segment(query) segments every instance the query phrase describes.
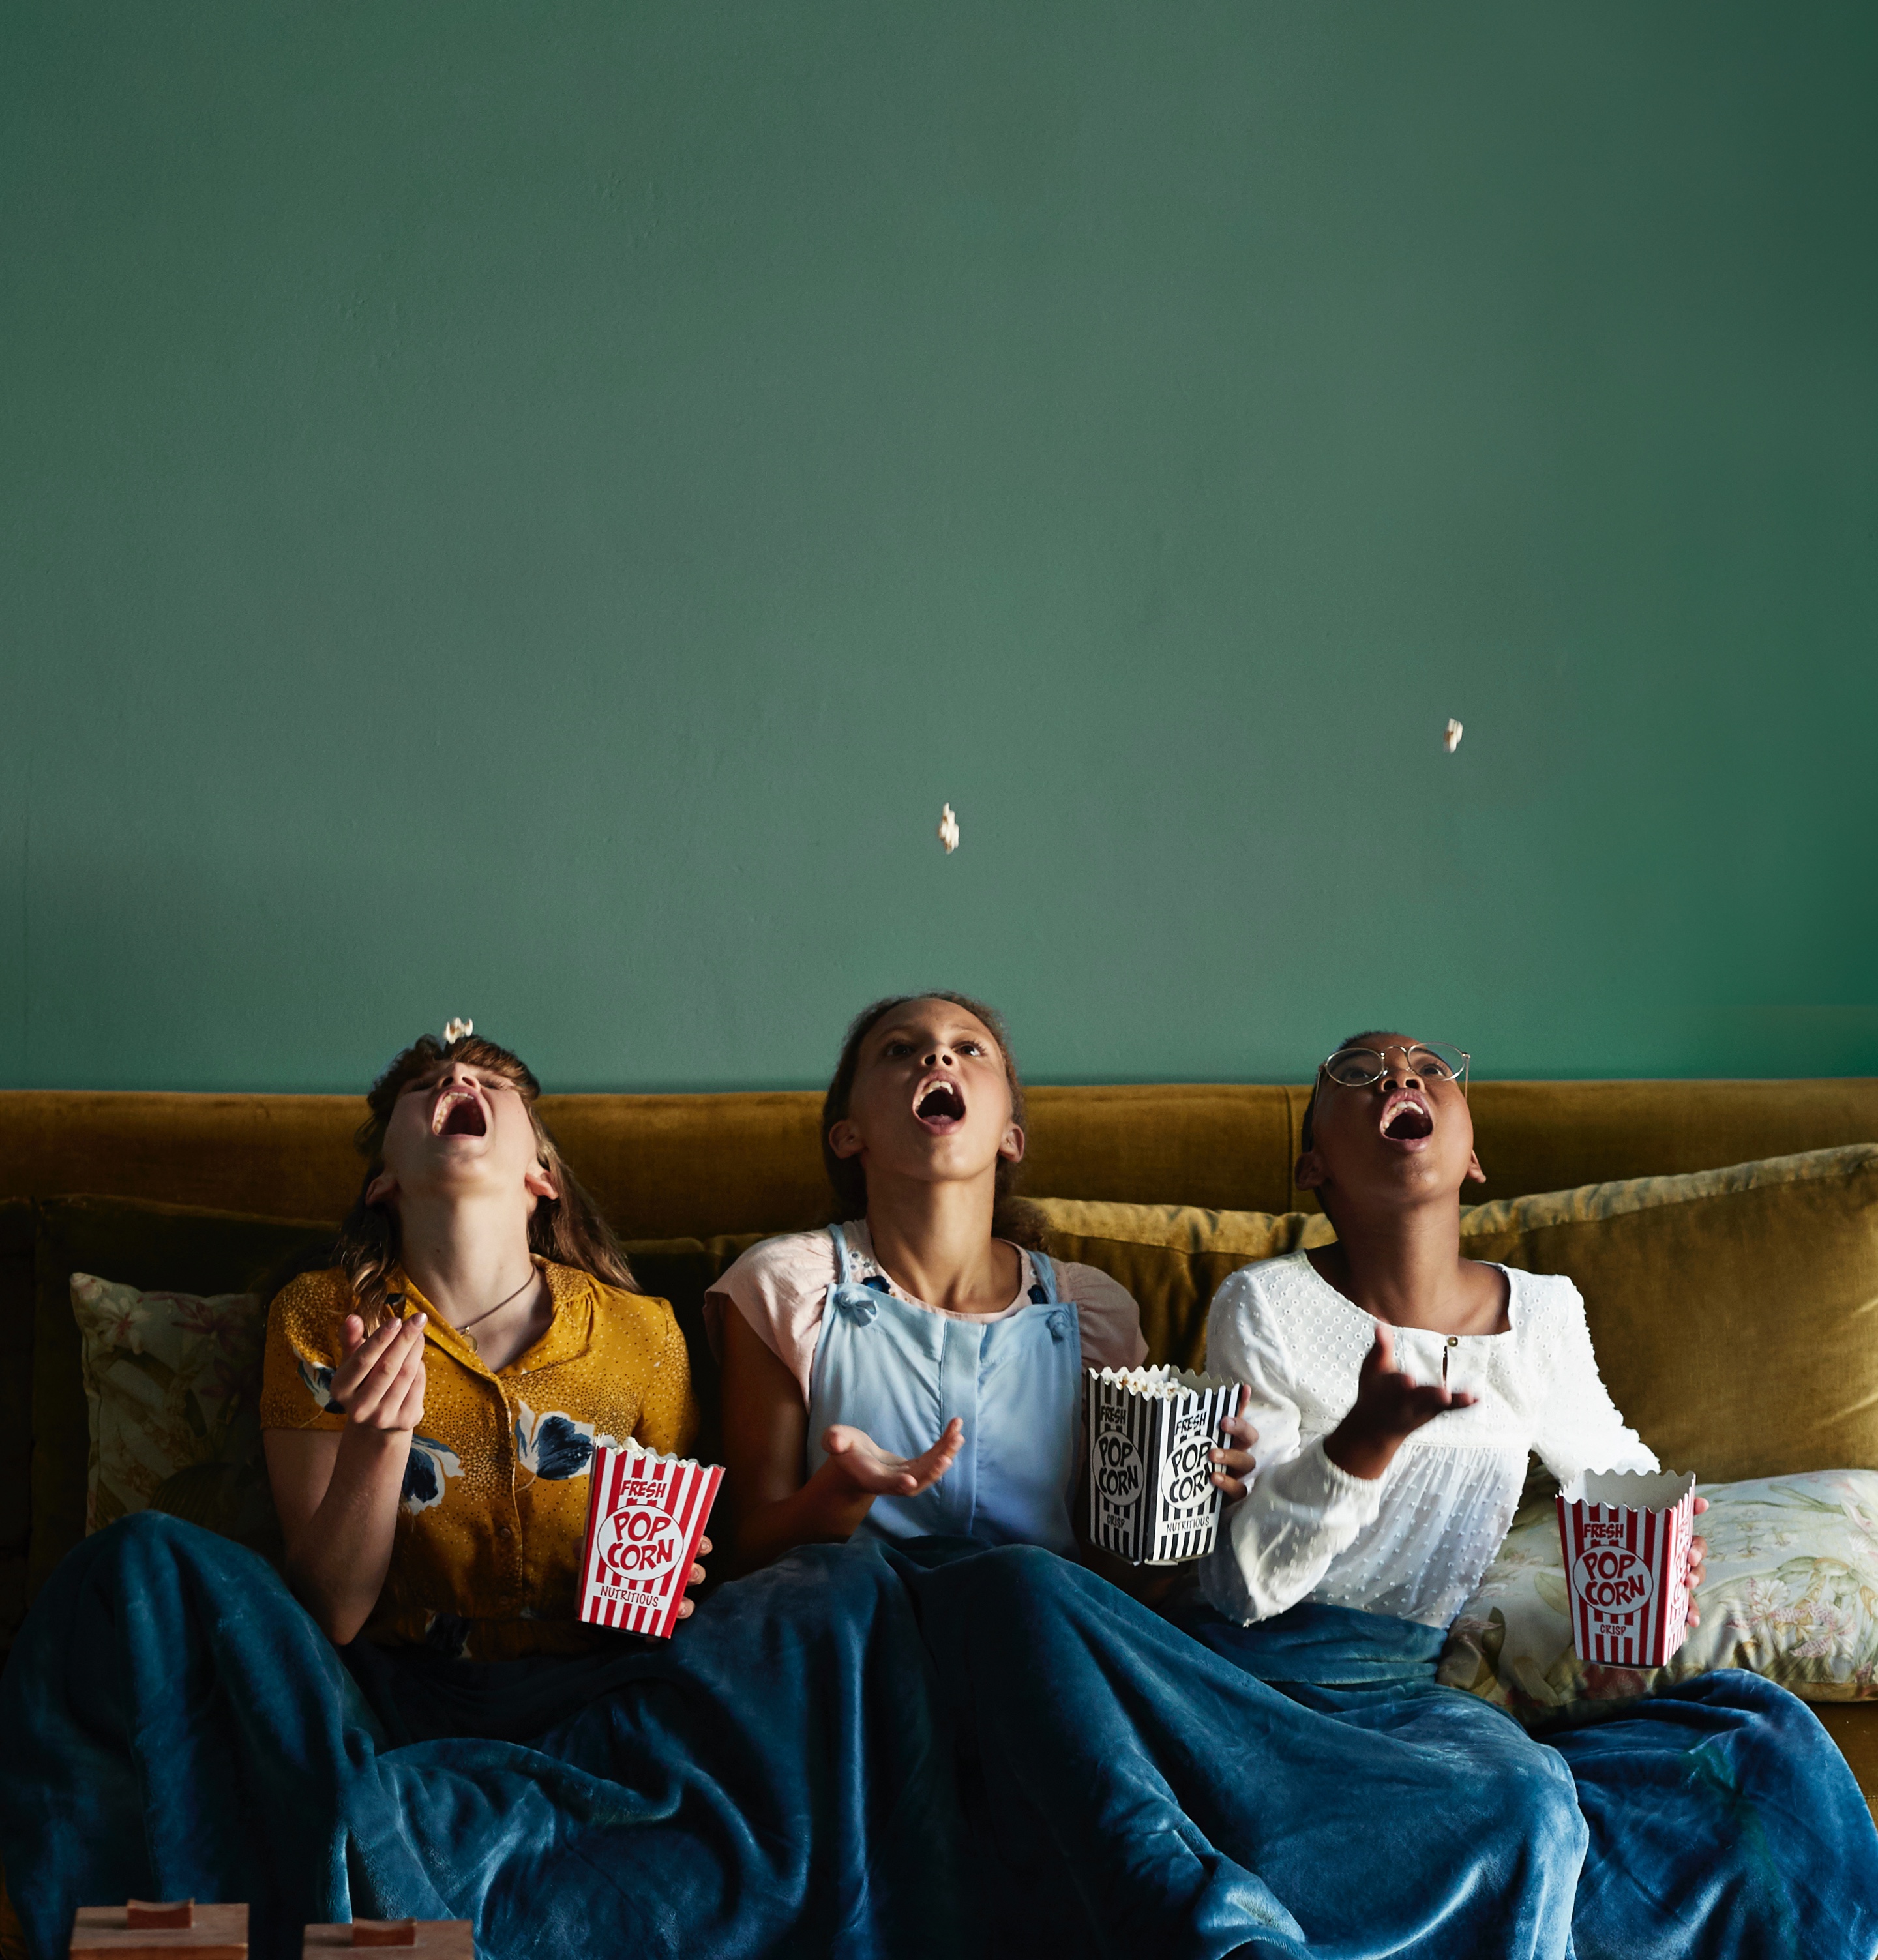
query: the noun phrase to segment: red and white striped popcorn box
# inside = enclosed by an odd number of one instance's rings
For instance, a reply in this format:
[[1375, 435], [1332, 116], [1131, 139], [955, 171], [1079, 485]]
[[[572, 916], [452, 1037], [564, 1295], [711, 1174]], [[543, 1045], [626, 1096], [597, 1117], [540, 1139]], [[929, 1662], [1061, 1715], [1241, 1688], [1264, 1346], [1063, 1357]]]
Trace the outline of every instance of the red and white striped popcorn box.
[[1635, 1668], [1663, 1666], [1682, 1645], [1687, 1634], [1688, 1593], [1684, 1580], [1692, 1535], [1695, 1478], [1680, 1473], [1587, 1472], [1559, 1494], [1557, 1503], [1574, 1643], [1580, 1659], [1590, 1663]]
[[630, 1440], [621, 1445], [597, 1444], [590, 1466], [590, 1500], [581, 1570], [578, 1616], [583, 1621], [666, 1639], [671, 1637], [685, 1593], [686, 1580], [723, 1476], [721, 1468], [647, 1451]]

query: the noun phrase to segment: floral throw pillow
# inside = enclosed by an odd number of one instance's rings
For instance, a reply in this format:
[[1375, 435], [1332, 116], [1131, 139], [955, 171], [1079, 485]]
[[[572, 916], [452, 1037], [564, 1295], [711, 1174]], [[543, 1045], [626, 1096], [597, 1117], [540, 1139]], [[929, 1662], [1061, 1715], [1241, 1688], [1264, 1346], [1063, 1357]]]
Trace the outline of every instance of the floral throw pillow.
[[1737, 1666], [1765, 1675], [1810, 1701], [1878, 1700], [1878, 1472], [1845, 1469], [1698, 1487], [1711, 1507], [1696, 1524], [1708, 1546], [1704, 1582], [1698, 1594], [1701, 1622], [1667, 1666], [1652, 1670], [1586, 1664], [1573, 1647], [1556, 1510], [1550, 1497], [1523, 1508], [1478, 1590], [1454, 1621], [1440, 1664], [1440, 1680], [1492, 1701], [1526, 1723], [1593, 1720], [1644, 1694], [1714, 1669]]
[[151, 1507], [267, 1550], [277, 1532], [261, 1449], [257, 1402], [266, 1319], [259, 1300], [250, 1293], [205, 1297], [140, 1290], [82, 1273], [71, 1278], [72, 1305], [81, 1338], [81, 1367], [90, 1417], [86, 1530], [93, 1532], [127, 1513]]

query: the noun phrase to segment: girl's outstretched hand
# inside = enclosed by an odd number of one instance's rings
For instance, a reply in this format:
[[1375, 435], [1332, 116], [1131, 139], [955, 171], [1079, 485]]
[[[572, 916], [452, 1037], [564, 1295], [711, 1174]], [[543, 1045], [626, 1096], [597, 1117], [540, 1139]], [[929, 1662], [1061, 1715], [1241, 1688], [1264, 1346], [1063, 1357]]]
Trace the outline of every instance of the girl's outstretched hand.
[[1240, 1446], [1216, 1448], [1211, 1453], [1214, 1468], [1211, 1480], [1229, 1503], [1245, 1497], [1257, 1466], [1250, 1446], [1258, 1440], [1258, 1431], [1243, 1413], [1250, 1391], [1241, 1386], [1235, 1414], [1221, 1424], [1224, 1433]]
[[932, 1486], [950, 1468], [963, 1445], [963, 1422], [956, 1417], [949, 1423], [934, 1445], [917, 1458], [896, 1457], [883, 1450], [864, 1431], [849, 1425], [833, 1424], [823, 1434], [822, 1444], [829, 1467], [869, 1496], [911, 1497]]
[[1356, 1404], [1324, 1443], [1329, 1459], [1353, 1476], [1370, 1481], [1383, 1475], [1405, 1437], [1447, 1410], [1471, 1406], [1478, 1398], [1466, 1392], [1450, 1392], [1442, 1385], [1421, 1385], [1393, 1367], [1393, 1337], [1386, 1324], [1377, 1322], [1374, 1342], [1360, 1370]]
[[[1686, 1624], [1692, 1628], [1700, 1624], [1700, 1616], [1694, 1595], [1701, 1584], [1707, 1548], [1705, 1538], [1696, 1535], [1692, 1538], [1685, 1578], [1686, 1588], [1690, 1596]], [[1692, 1510], [1698, 1516], [1709, 1509], [1708, 1500], [1698, 1495], [1694, 1498]]]
[[[691, 1567], [686, 1582], [686, 1592], [703, 1583], [705, 1575], [702, 1563], [694, 1563]], [[695, 1602], [687, 1596], [682, 1599], [678, 1608], [677, 1617], [681, 1620], [690, 1616], [695, 1609]], [[712, 1542], [708, 1536], [700, 1536], [696, 1548], [696, 1554], [699, 1560], [709, 1554], [713, 1549]]]
[[341, 1334], [345, 1358], [334, 1370], [329, 1390], [332, 1410], [345, 1413], [350, 1424], [361, 1428], [393, 1432], [413, 1430], [423, 1414], [425, 1380], [424, 1333], [426, 1316], [420, 1312], [403, 1321], [389, 1318], [368, 1338], [360, 1316], [346, 1316]]

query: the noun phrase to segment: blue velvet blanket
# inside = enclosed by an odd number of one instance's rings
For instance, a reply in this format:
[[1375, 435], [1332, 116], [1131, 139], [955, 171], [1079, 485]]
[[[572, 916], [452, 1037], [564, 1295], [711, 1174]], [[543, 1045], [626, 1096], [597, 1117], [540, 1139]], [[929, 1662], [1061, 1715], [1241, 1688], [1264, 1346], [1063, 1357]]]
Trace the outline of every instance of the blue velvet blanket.
[[1845, 1766], [1806, 1710], [1747, 1676], [1716, 1676], [1645, 1719], [1536, 1743], [1493, 1709], [1434, 1686], [1429, 1630], [1318, 1608], [1247, 1631], [1200, 1616], [1190, 1636], [1084, 1570], [1036, 1550], [852, 1546], [807, 1551], [717, 1592], [668, 1644], [479, 1670], [414, 1654], [337, 1656], [266, 1564], [225, 1541], [148, 1513], [87, 1540], [37, 1602], [0, 1683], [0, 1857], [36, 1960], [62, 1953], [75, 1906], [143, 1896], [247, 1900], [257, 1957], [298, 1955], [302, 1924], [362, 1914], [470, 1918], [489, 1960], [575, 1954], [902, 1956], [1078, 1950], [1125, 1960], [1566, 1958], [1613, 1956], [1871, 1954], [1878, 1840]]
[[[492, 1960], [565, 1960], [576, 1955], [957, 1955], [961, 1925], [951, 1748], [935, 1716], [931, 1674], [906, 1587], [884, 1558], [813, 1551], [720, 1591], [667, 1643], [621, 1640], [616, 1652], [450, 1678], [435, 1668], [373, 1679], [370, 1698], [266, 1562], [224, 1539], [147, 1512], [123, 1519], [75, 1550], [36, 1600], [0, 1682], [0, 1860], [35, 1959], [64, 1954], [75, 1907], [136, 1897], [247, 1901], [256, 1960], [298, 1960], [304, 1925], [367, 1915], [470, 1919]], [[510, 1727], [539, 1720], [533, 1744], [471, 1737], [389, 1744], [461, 1715], [465, 1726]]]
[[[1398, 1742], [1418, 1732], [1444, 1733], [1448, 1764], [1425, 1785], [1422, 1801], [1435, 1805], [1479, 1770], [1570, 1795], [1542, 1828], [1562, 1853], [1569, 1838], [1584, 1847], [1571, 1895], [1571, 1960], [1870, 1960], [1878, 1952], [1878, 1830], [1845, 1761], [1809, 1708], [1784, 1688], [1743, 1670], [1717, 1670], [1634, 1704], [1623, 1715], [1531, 1737], [1488, 1704], [1435, 1684], [1440, 1630], [1335, 1606], [1307, 1603], [1270, 1621], [1243, 1628], [1198, 1605], [1183, 1617], [1189, 1631], [1210, 1648], [1300, 1702], [1372, 1736], [1379, 1763]], [[1406, 1820], [1386, 1804], [1374, 1820], [1378, 1840], [1392, 1841]]]

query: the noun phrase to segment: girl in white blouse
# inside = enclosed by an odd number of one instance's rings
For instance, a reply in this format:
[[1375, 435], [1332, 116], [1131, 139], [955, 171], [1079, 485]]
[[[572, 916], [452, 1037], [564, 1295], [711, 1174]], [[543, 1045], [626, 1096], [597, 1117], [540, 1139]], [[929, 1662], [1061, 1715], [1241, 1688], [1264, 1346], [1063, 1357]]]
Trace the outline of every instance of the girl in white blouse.
[[[1598, 1373], [1580, 1297], [1570, 1281], [1463, 1259], [1459, 1246], [1460, 1192], [1479, 1179], [1462, 1050], [1378, 1032], [1353, 1037], [1321, 1065], [1305, 1126], [1296, 1182], [1319, 1193], [1337, 1242], [1241, 1269], [1219, 1287], [1208, 1316], [1208, 1368], [1248, 1383], [1259, 1462], [1252, 1489], [1229, 1510], [1189, 1628], [1208, 1647], [1300, 1700], [1374, 1732], [1379, 1803], [1401, 1801], [1404, 1757], [1391, 1745], [1440, 1732], [1441, 1747], [1416, 1758], [1426, 1781], [1414, 1802], [1438, 1806], [1512, 1750], [1539, 1783], [1568, 1769], [1579, 1817], [1535, 1822], [1531, 1854], [1561, 1865], [1574, 1888], [1570, 1952], [1579, 1960], [1804, 1953], [1868, 1960], [1878, 1933], [1878, 1844], [1854, 1779], [1810, 1711], [1780, 1687], [1736, 1669], [1714, 1670], [1587, 1728], [1527, 1739], [1490, 1704], [1434, 1684], [1444, 1631], [1498, 1551], [1518, 1500], [1531, 1450], [1563, 1481], [1588, 1468], [1654, 1470], [1657, 1460], [1614, 1406]], [[1705, 1545], [1696, 1538], [1685, 1580], [1699, 1585]]]
[[[1562, 1484], [1585, 1469], [1657, 1470], [1657, 1461], [1615, 1409], [1597, 1371], [1581, 1299], [1571, 1281], [1465, 1260], [1459, 1253], [1459, 1192], [1482, 1177], [1464, 1088], [1464, 1052], [1376, 1032], [1354, 1038], [1325, 1063], [1306, 1122], [1296, 1182], [1316, 1192], [1339, 1232], [1337, 1243], [1241, 1268], [1219, 1287], [1208, 1316], [1208, 1368], [1249, 1386], [1247, 1412], [1259, 1432], [1259, 1476], [1202, 1573], [1205, 1593], [1219, 1612], [1243, 1623], [1269, 1618], [1307, 1598], [1445, 1628], [1477, 1584], [1506, 1535], [1533, 1451]], [[1698, 1586], [1704, 1541], [1695, 1538], [1689, 1583]]]

